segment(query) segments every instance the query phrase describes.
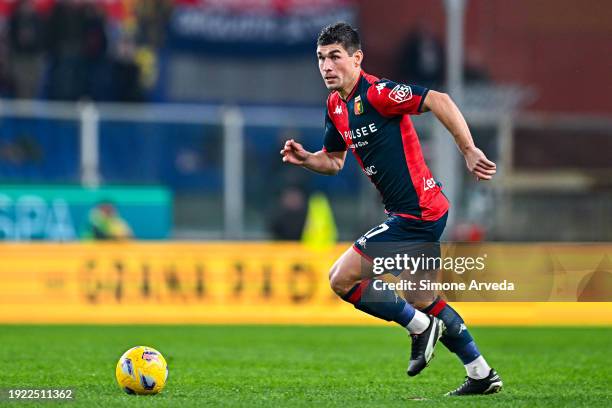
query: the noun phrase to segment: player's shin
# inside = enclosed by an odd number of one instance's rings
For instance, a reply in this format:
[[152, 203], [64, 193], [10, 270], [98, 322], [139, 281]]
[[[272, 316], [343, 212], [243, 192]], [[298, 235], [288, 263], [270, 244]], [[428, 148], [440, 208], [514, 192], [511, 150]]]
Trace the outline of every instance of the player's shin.
[[421, 333], [427, 329], [430, 323], [430, 319], [427, 315], [416, 309], [399, 296], [392, 290], [375, 287], [373, 279], [366, 279], [355, 285], [343, 298], [346, 301], [353, 304], [356, 308], [375, 317], [389, 321], [393, 321], [408, 329], [409, 333], [416, 334]]
[[481, 379], [487, 377], [491, 369], [486, 361], [479, 351], [474, 340], [460, 315], [449, 305], [438, 296], [433, 303], [425, 308], [421, 309], [423, 312], [439, 318], [444, 324], [446, 328], [440, 340], [450, 351], [457, 355], [464, 365], [468, 376], [475, 379]]

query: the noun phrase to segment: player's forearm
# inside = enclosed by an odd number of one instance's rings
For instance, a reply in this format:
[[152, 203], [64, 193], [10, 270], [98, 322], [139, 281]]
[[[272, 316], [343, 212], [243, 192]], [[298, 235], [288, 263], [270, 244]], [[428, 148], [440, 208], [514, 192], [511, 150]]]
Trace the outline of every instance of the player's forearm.
[[433, 112], [436, 117], [446, 128], [450, 132], [454, 139], [456, 144], [461, 152], [465, 155], [469, 150], [475, 147], [474, 142], [467, 124], [464, 117], [457, 106], [447, 94], [431, 91], [430, 92], [434, 94], [427, 96], [428, 102], [427, 107]]
[[302, 165], [302, 167], [320, 174], [327, 175], [336, 175], [342, 168], [342, 163], [332, 157], [326, 152], [322, 150], [314, 153], [310, 153], [307, 158]]

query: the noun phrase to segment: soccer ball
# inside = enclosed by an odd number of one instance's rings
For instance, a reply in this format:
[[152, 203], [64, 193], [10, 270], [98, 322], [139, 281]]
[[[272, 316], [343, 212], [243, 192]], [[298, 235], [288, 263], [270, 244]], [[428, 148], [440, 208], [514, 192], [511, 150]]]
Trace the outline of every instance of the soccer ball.
[[160, 352], [152, 348], [144, 346], [138, 346], [130, 349], [123, 354], [119, 360], [116, 367], [116, 378], [120, 388], [129, 394], [157, 394], [164, 388], [168, 374], [167, 364]]

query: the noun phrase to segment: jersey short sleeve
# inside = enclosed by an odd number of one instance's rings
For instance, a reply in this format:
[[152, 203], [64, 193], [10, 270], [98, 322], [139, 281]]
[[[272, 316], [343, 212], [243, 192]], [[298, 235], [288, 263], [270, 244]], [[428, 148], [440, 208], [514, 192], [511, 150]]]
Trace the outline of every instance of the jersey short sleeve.
[[368, 100], [373, 107], [383, 116], [395, 116], [407, 114], [412, 115], [417, 115], [422, 113], [422, 104], [429, 89], [415, 85], [409, 85], [397, 83], [386, 79], [382, 79], [372, 84], [368, 90]]
[[325, 129], [324, 144], [323, 149], [328, 152], [335, 152], [346, 151], [347, 147], [345, 142], [342, 138], [339, 132], [329, 116], [329, 114], [326, 110], [325, 119]]

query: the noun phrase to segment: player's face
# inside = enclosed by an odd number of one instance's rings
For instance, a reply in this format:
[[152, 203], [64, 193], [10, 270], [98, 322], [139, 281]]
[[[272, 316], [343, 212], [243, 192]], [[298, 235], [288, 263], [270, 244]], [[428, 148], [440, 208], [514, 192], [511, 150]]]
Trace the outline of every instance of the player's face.
[[317, 46], [317, 54], [320, 72], [324, 80], [326, 87], [330, 90], [342, 90], [352, 86], [356, 78], [360, 72], [360, 66], [363, 54], [359, 49], [351, 55], [339, 44]]

